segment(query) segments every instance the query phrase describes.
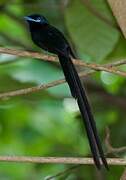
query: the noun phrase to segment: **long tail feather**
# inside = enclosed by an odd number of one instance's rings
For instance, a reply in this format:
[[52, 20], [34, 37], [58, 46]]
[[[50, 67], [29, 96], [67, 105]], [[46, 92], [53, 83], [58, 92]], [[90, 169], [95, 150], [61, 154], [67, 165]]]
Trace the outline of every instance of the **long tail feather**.
[[76, 77], [79, 87], [81, 90], [80, 89], [85, 105], [88, 116], [89, 119], [91, 124], [92, 130], [94, 134], [96, 143], [98, 148], [99, 154], [105, 167], [108, 169], [108, 165], [105, 157], [104, 154], [100, 141], [100, 139], [97, 132], [96, 126], [93, 115], [92, 114], [91, 108], [88, 101], [85, 91], [81, 84], [79, 77], [75, 68], [70, 58], [69, 60], [69, 64], [71, 64], [70, 67], [72, 67], [71, 70], [73, 69], [73, 72]]
[[81, 84], [79, 77], [75, 68], [70, 58], [69, 57], [65, 57], [61, 55], [59, 55], [59, 59], [64, 72], [65, 77], [67, 82], [68, 82], [71, 92], [72, 96], [76, 99], [77, 99], [78, 105], [81, 112], [86, 129], [87, 134], [89, 141], [89, 142], [93, 156], [95, 163], [98, 169], [100, 169], [101, 165], [100, 158], [101, 157], [102, 162], [107, 169], [108, 169], [108, 165], [105, 157], [104, 154], [97, 131], [95, 123], [91, 110], [85, 91]]

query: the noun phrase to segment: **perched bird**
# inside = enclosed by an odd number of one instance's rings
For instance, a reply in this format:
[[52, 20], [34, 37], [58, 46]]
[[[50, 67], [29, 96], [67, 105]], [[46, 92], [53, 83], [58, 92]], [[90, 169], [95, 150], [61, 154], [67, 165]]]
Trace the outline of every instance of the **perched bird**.
[[77, 72], [72, 62], [71, 57], [75, 58], [75, 56], [68, 42], [64, 36], [58, 29], [51, 25], [50, 24], [45, 17], [37, 14], [33, 14], [33, 15], [26, 16], [25, 19], [28, 23], [32, 39], [35, 44], [46, 51], [50, 52], [57, 55], [58, 57], [67, 82], [69, 86], [72, 95], [77, 101], [86, 130], [87, 135], [88, 137], [91, 150], [96, 167], [99, 169], [101, 168], [102, 164], [104, 165], [106, 169], [108, 169], [108, 165], [103, 151], [97, 131], [96, 126], [91, 110], [85, 91], [84, 87], [82, 85]]

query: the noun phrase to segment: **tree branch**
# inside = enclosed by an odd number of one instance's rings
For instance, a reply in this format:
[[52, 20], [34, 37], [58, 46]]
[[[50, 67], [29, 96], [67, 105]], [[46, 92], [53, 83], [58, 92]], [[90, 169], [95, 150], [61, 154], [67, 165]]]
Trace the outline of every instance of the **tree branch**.
[[[92, 158], [85, 158], [75, 157], [77, 158], [69, 157], [38, 157], [22, 156], [0, 156], [0, 162], [12, 162], [29, 163], [39, 163], [46, 164], [44, 163], [55, 164], [79, 164], [90, 165], [94, 164], [94, 162]], [[120, 158], [107, 158], [107, 161], [109, 165], [122, 165], [122, 166], [126, 165], [126, 159]]]
[[[126, 60], [119, 60], [119, 61], [115, 63], [116, 62], [109, 64], [101, 65], [93, 63], [85, 63], [85, 62], [78, 59], [73, 59], [73, 63], [76, 65], [92, 69], [96, 71], [104, 71], [125, 77], [126, 77], [126, 72], [118, 70], [115, 68], [113, 67], [118, 66], [124, 64], [126, 64]], [[1, 47], [0, 49], [0, 53], [14, 55], [21, 57], [28, 57], [40, 59], [44, 61], [58, 62], [60, 61], [58, 61], [56, 56], [46, 55], [41, 53], [28, 51], [17, 50], [15, 49], [5, 48]]]
[[[66, 82], [65, 79], [59, 79], [61, 80], [57, 80], [50, 83], [44, 84], [41, 85], [28, 88], [22, 89], [17, 90], [3, 93], [0, 93], [0, 99], [4, 99], [15, 96], [24, 95], [35, 92], [40, 92], [38, 91], [42, 90], [56, 86], [62, 84]], [[79, 73], [79, 75], [80, 77], [85, 76], [86, 76], [92, 73], [92, 71], [88, 71], [90, 72], [84, 73], [85, 72]]]
[[[126, 64], [126, 60], [125, 59], [123, 60], [119, 60], [119, 61], [108, 64], [103, 65], [93, 64], [86, 63], [79, 60], [73, 60], [73, 64], [81, 66], [86, 67], [94, 70], [84, 73], [84, 72], [79, 73], [79, 75], [80, 77], [89, 75], [90, 74], [94, 72], [95, 69], [97, 71], [104, 71], [118, 75], [125, 77], [126, 77], [126, 72], [118, 70], [119, 69], [117, 69], [113, 67], [119, 66], [125, 64]], [[1, 93], [0, 95], [0, 99], [15, 96], [24, 95], [30, 93], [35, 92], [52, 87], [60, 84], [65, 83], [65, 79], [59, 79], [61, 80], [54, 81], [50, 83], [41, 85], [39, 86], [35, 86], [30, 88], [22, 89], [14, 91], [7, 92], [5, 93]], [[1, 46], [0, 51], [0, 53], [7, 54], [15, 55], [21, 57], [30, 57], [34, 58], [41, 59], [44, 61], [58, 62], [58, 59], [57, 61], [56, 56], [51, 56], [43, 54], [36, 52], [24, 51], [12, 49], [6, 48], [2, 48]]]

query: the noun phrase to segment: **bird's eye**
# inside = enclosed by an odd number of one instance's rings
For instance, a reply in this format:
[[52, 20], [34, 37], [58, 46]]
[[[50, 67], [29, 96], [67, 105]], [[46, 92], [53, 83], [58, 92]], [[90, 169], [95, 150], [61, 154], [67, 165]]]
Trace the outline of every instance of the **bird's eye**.
[[38, 22], [42, 21], [41, 20], [41, 18], [39, 17], [35, 20]]

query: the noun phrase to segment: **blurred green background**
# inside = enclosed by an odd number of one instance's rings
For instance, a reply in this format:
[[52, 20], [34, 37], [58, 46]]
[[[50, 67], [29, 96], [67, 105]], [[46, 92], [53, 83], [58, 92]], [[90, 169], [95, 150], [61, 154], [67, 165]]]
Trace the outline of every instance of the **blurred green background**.
[[[42, 14], [48, 18], [50, 22], [62, 31], [70, 42], [78, 57], [88, 62], [100, 63], [103, 64], [118, 60], [126, 57], [126, 42], [118, 27], [106, 0], [92, 0], [91, 2], [87, 0], [32, 0], [0, 0], [0, 43], [1, 47], [6, 47], [25, 50], [32, 50], [42, 52], [32, 42], [28, 31], [28, 27], [24, 21], [23, 16], [36, 13]], [[35, 93], [23, 96], [6, 99], [0, 101], [0, 155], [50, 156], [63, 157], [87, 157], [91, 155], [86, 135], [81, 123], [81, 118], [76, 103], [71, 97], [67, 84], [64, 84]], [[126, 115], [125, 117], [126, 102], [125, 98], [126, 94], [126, 79], [121, 77], [104, 72], [97, 72], [89, 77], [83, 78], [92, 107], [100, 136], [102, 140], [104, 149], [107, 151], [105, 144], [105, 129], [107, 125], [110, 130], [111, 140], [113, 147], [117, 147], [125, 146], [126, 142]], [[14, 56], [0, 54], [0, 93], [4, 92], [29, 87], [46, 83], [62, 78], [63, 74], [60, 68], [57, 64], [42, 61], [29, 58], [21, 58]], [[0, 163], [0, 180], [41, 180], [65, 170], [71, 165], [46, 164], [6, 163]], [[111, 166], [109, 172], [104, 171], [100, 173], [97, 172], [94, 166], [83, 165], [75, 170], [53, 179], [62, 179], [73, 180], [84, 179], [89, 180], [93, 179], [98, 179], [118, 180], [122, 175], [124, 168], [123, 166]], [[115, 156], [124, 158], [126, 154], [124, 151]], [[120, 69], [125, 70], [125, 64]], [[111, 153], [110, 158], [116, 155]]]

